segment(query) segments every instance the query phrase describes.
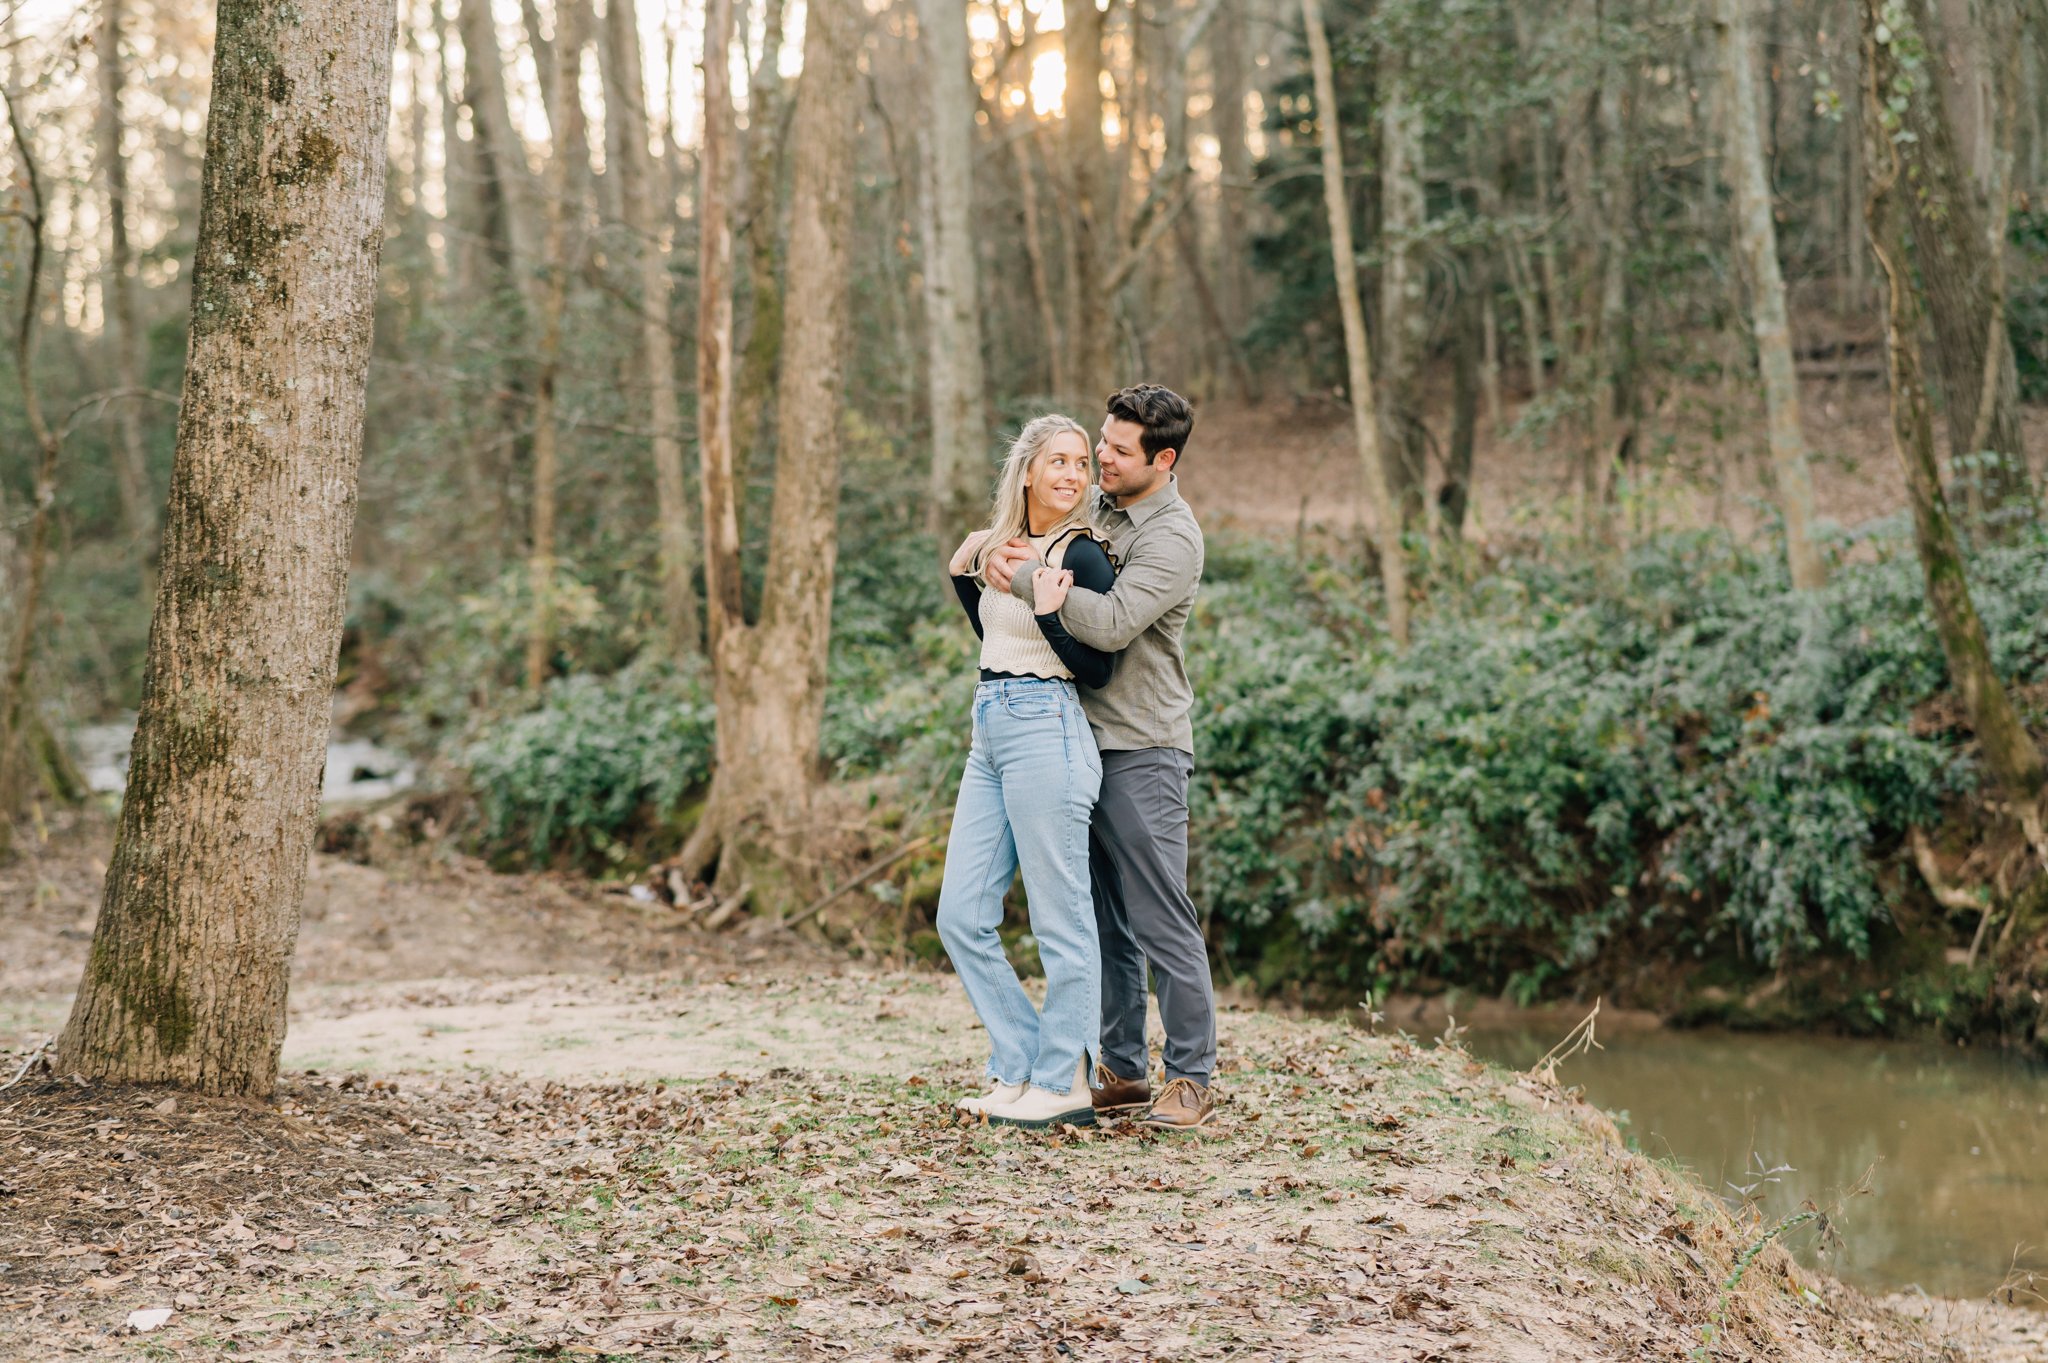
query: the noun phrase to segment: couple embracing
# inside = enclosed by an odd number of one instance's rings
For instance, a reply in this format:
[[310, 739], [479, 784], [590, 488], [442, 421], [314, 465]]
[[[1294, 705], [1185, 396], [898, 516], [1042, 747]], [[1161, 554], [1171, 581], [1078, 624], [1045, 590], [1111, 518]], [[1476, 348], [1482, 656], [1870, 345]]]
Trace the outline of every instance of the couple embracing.
[[[1098, 440], [1066, 416], [1044, 415], [1025, 424], [1003, 466], [988, 527], [964, 540], [948, 565], [960, 600], [982, 642], [969, 757], [955, 809], [937, 917], [940, 936], [990, 1039], [989, 1092], [959, 1101], [962, 1112], [995, 1123], [1037, 1128], [1128, 1115], [1160, 1130], [1191, 1131], [1210, 1124], [1216, 1046], [1213, 990], [1199, 918], [1187, 890], [1188, 788], [1193, 769], [1192, 696], [1180, 643], [1204, 565], [1204, 540], [1174, 476], [1194, 421], [1184, 398], [1148, 383], [1111, 394]], [[1047, 987], [1042, 1010], [1024, 992], [999, 939], [1005, 893], [1020, 868]], [[1157, 987], [1165, 1032], [1163, 1088], [1153, 1093], [1146, 1031], [1148, 966]]]

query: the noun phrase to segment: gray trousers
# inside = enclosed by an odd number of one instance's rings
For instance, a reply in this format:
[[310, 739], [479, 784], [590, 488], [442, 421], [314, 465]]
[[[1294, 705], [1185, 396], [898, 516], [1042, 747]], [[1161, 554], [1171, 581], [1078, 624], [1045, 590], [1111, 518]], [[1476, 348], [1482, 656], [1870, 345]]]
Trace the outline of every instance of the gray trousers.
[[1187, 889], [1188, 829], [1187, 793], [1193, 767], [1192, 756], [1174, 748], [1102, 751], [1102, 783], [1090, 830], [1090, 873], [1102, 961], [1102, 1061], [1119, 1076], [1133, 1078], [1150, 1074], [1145, 1034], [1148, 961], [1155, 981], [1165, 1030], [1164, 1064], [1167, 1080], [1184, 1077], [1207, 1087], [1216, 1061], [1215, 1009], [1211, 976], [1198, 915]]

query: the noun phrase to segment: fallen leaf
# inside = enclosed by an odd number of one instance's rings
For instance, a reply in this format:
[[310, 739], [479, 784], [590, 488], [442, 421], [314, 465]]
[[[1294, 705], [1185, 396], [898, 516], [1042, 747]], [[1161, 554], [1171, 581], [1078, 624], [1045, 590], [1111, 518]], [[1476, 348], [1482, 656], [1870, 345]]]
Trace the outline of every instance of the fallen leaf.
[[140, 1309], [130, 1312], [125, 1321], [126, 1326], [137, 1333], [143, 1333], [152, 1331], [164, 1325], [174, 1313], [172, 1307]]

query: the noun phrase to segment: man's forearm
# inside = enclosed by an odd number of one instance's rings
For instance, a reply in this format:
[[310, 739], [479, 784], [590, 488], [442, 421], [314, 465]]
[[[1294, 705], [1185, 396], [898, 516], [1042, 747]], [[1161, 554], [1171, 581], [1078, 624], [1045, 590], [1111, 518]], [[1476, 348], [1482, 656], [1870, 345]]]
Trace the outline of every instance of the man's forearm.
[[1072, 586], [1058, 614], [1060, 621], [1074, 638], [1093, 648], [1108, 652], [1117, 652], [1127, 646], [1144, 628], [1143, 622], [1134, 627], [1114, 599], [1114, 592], [1106, 595]]

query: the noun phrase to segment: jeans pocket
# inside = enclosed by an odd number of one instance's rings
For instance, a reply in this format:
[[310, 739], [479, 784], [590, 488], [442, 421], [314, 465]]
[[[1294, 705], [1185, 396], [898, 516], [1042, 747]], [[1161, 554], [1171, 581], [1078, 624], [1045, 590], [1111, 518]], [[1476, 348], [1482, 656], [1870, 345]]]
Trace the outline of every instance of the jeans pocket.
[[1004, 696], [1002, 703], [1010, 717], [1022, 720], [1039, 720], [1060, 717], [1063, 709], [1062, 699], [1055, 695]]

